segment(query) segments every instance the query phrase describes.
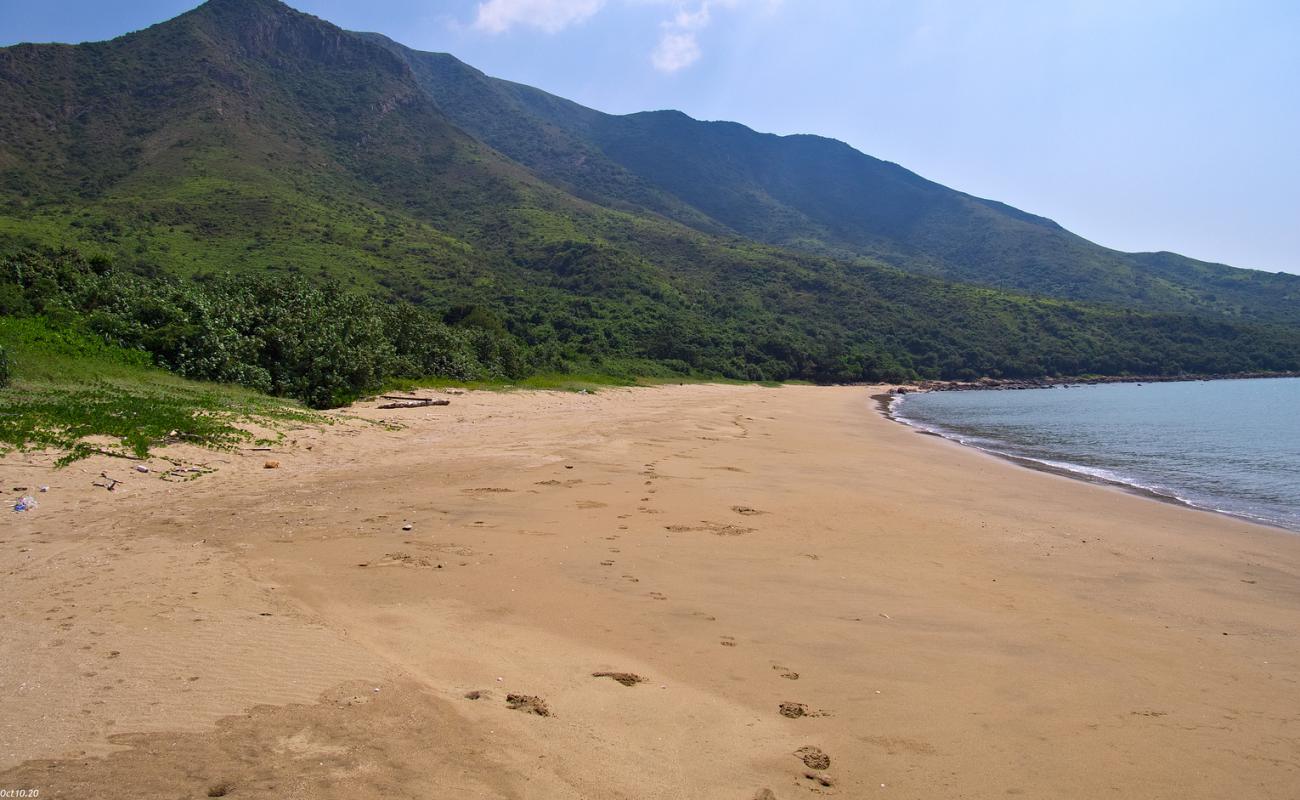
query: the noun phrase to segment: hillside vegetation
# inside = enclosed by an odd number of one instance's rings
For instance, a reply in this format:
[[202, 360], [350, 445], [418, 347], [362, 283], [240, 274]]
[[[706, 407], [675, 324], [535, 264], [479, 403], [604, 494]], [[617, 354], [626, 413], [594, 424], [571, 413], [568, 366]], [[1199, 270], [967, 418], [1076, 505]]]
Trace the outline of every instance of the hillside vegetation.
[[[881, 270], [866, 289], [834, 272], [783, 274], [754, 269], [748, 279], [732, 276], [733, 296], [708, 306], [709, 292], [665, 302], [654, 282], [607, 284], [598, 251], [556, 251], [550, 271], [561, 278], [547, 295], [514, 294], [505, 302], [453, 306], [440, 316], [403, 300], [386, 302], [331, 281], [288, 275], [207, 275], [185, 281], [118, 270], [104, 258], [85, 259], [76, 252], [24, 251], [0, 261], [0, 311], [12, 318], [33, 318], [107, 343], [187, 378], [234, 383], [324, 407], [341, 404], [394, 382], [436, 378], [460, 380], [513, 380], [540, 372], [596, 373], [617, 376], [718, 376], [748, 380], [899, 381], [917, 378], [1030, 377], [1042, 375], [1219, 373], [1295, 369], [1300, 363], [1300, 332], [1281, 328], [1246, 328], [1189, 317], [1116, 311], [959, 286]], [[857, 316], [837, 316], [812, 298], [832, 292]], [[796, 312], [795, 320], [780, 319], [766, 309], [774, 305]]]

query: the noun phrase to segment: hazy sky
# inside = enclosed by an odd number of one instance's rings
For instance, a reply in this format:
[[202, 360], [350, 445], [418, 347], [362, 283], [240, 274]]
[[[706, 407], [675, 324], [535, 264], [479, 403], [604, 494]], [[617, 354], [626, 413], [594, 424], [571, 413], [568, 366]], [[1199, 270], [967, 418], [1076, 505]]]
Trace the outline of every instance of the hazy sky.
[[[699, 119], [733, 119], [762, 131], [829, 135], [952, 187], [1042, 214], [1101, 244], [1125, 250], [1169, 250], [1239, 266], [1300, 272], [1300, 1], [1216, 2], [1193, 0], [345, 0], [294, 0], [289, 4], [351, 29], [379, 31], [414, 48], [450, 52], [490, 74], [530, 84], [611, 113], [676, 107]], [[0, 0], [0, 42], [101, 40], [176, 15], [196, 3], [185, 0]]]

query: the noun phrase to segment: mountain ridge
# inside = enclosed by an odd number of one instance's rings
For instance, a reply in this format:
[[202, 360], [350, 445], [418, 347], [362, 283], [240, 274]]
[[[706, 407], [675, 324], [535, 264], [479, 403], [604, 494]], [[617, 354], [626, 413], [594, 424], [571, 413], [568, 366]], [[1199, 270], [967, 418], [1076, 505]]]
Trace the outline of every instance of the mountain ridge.
[[[556, 129], [587, 148], [595, 148], [606, 161], [659, 192], [650, 209], [702, 230], [736, 232], [762, 242], [850, 260], [869, 257], [910, 271], [951, 279], [1071, 299], [1299, 323], [1300, 276], [1243, 269], [1194, 259], [1168, 252], [1126, 253], [1089, 242], [1054, 221], [998, 201], [950, 189], [896, 164], [864, 154], [841, 141], [812, 134], [777, 135], [758, 132], [733, 121], [698, 121], [675, 109], [608, 115], [523, 84], [491, 78], [449, 54], [414, 51], [378, 34], [366, 34], [405, 57], [436, 103], [460, 126], [546, 178], [584, 187], [583, 167], [549, 158], [526, 142], [539, 127], [554, 140]], [[518, 105], [534, 116], [520, 121], [534, 130], [511, 130], [504, 124]], [[606, 189], [610, 200], [637, 200], [614, 186], [585, 186]], [[471, 80], [481, 85], [470, 104], [461, 88]], [[665, 194], [690, 208], [691, 215], [675, 213], [678, 206], [661, 199]], [[880, 197], [863, 195], [864, 186], [872, 186]], [[748, 149], [757, 153], [748, 159], [737, 156]]]

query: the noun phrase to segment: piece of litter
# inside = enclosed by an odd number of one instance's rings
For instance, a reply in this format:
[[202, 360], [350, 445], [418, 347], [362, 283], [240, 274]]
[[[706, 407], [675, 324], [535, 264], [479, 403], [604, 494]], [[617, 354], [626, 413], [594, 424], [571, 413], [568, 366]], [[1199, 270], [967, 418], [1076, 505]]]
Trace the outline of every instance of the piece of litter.
[[23, 496], [13, 507], [14, 512], [23, 512], [37, 508], [38, 504], [36, 500], [30, 496]]
[[402, 527], [402, 531], [410, 531], [413, 529], [413, 525], [410, 523], [405, 523]]
[[499, 682], [501, 682], [504, 680], [503, 677], [498, 677], [495, 679]]
[[143, 465], [136, 465], [134, 468], [135, 471], [141, 473], [149, 473], [151, 469], [147, 466]]
[[47, 486], [43, 486], [39, 487], [39, 492], [42, 493], [47, 493], [49, 490], [49, 486], [45, 485]]

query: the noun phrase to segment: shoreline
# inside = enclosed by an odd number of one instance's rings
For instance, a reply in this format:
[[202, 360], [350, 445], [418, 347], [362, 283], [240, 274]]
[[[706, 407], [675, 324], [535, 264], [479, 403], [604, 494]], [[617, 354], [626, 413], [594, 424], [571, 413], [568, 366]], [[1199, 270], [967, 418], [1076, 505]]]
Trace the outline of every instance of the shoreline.
[[[938, 431], [925, 429], [894, 414], [893, 405], [911, 394], [922, 394], [931, 391], [953, 391], [942, 389], [914, 388], [905, 393], [888, 392], [872, 395], [877, 410], [881, 416], [918, 434], [938, 438], [983, 455], [1030, 470], [1059, 476], [1088, 484], [1120, 490], [1128, 494], [1204, 513], [1226, 517], [1300, 536], [1300, 531], [1265, 518], [1204, 506], [1174, 495], [1117, 479], [1108, 478], [1083, 471], [1052, 465], [1036, 459], [998, 451], [970, 444]], [[956, 391], [1000, 390], [993, 387], [972, 387]], [[1253, 379], [1243, 376], [1235, 379]]]
[[[8, 634], [0, 644], [0, 786], [40, 788], [43, 797], [307, 796], [356, 800], [405, 797], [691, 800], [818, 797], [1031, 797], [1155, 799], [1288, 798], [1300, 774], [1291, 712], [1300, 702], [1300, 547], [1294, 535], [1012, 465], [869, 413], [874, 388], [691, 385], [603, 390], [594, 394], [465, 392], [448, 406], [386, 411], [361, 403], [331, 426], [294, 429], [270, 452], [209, 452], [178, 444], [157, 457], [207, 461], [218, 471], [177, 485], [98, 456], [57, 471], [41, 453], [0, 458], [7, 485], [50, 485], [36, 510], [10, 516], [0, 554], [8, 597], [0, 613]], [[125, 480], [112, 494], [91, 484], [104, 469]]]
[[925, 392], [966, 391], [996, 391], [1065, 388], [1110, 384], [1183, 383], [1236, 380], [1254, 380], [1300, 378], [1300, 372], [1252, 372], [1244, 373], [1159, 375], [1137, 376], [1097, 376], [1017, 379], [1013, 378], [981, 378], [971, 381], [949, 380], [923, 380], [911, 385], [910, 391]]

